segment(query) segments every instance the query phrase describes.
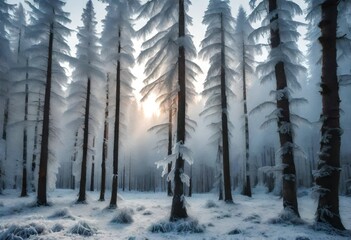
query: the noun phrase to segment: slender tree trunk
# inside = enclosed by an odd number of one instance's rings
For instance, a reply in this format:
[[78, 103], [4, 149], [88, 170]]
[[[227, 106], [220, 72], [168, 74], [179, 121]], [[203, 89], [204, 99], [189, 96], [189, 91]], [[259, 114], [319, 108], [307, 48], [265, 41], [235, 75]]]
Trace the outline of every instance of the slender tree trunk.
[[[95, 178], [94, 180], [95, 174], [95, 155], [92, 155], [92, 161], [91, 172], [91, 176], [90, 181], [91, 179], [90, 186], [90, 191], [94, 191], [94, 182]], [[93, 148], [95, 148], [95, 136], [93, 139]]]
[[[27, 147], [28, 143], [27, 138], [27, 131], [28, 111], [28, 103], [29, 93], [29, 89], [27, 81], [29, 76], [27, 70], [26, 75], [25, 94], [25, 103], [24, 120], [24, 124], [25, 124], [23, 132], [23, 156], [22, 175], [22, 184], [21, 197], [26, 197], [28, 196], [27, 185]], [[28, 60], [27, 58], [26, 65], [28, 69]]]
[[245, 129], [245, 176], [243, 190], [242, 194], [251, 197], [252, 195], [251, 190], [250, 175], [249, 144], [249, 126], [248, 119], [247, 102], [246, 81], [246, 72], [245, 57], [246, 53], [245, 49], [245, 45], [243, 42], [243, 57], [242, 61], [243, 65], [242, 71], [243, 81], [243, 105], [244, 109]]
[[[121, 84], [121, 64], [119, 58], [117, 62], [116, 76], [116, 80], [115, 113], [114, 131], [113, 158], [113, 174], [112, 187], [111, 198], [109, 207], [112, 208], [117, 208], [117, 201], [118, 179], [118, 166], [119, 144], [119, 137], [120, 115], [120, 106]], [[118, 54], [122, 53], [121, 52], [121, 43], [119, 39], [118, 46]], [[121, 29], [119, 29], [118, 36], [120, 40], [121, 34]]]
[[128, 183], [128, 190], [131, 191], [131, 172], [132, 174], [131, 167], [131, 158], [130, 156], [129, 163], [129, 171], [128, 178], [129, 176]]
[[[186, 92], [185, 55], [185, 51], [184, 46], [179, 46], [178, 67], [178, 82], [179, 86], [178, 99], [177, 126], [177, 144], [185, 144], [185, 134], [186, 102]], [[177, 159], [175, 164], [174, 187], [172, 204], [170, 217], [170, 221], [176, 221], [180, 219], [183, 219], [188, 217], [186, 208], [184, 202], [184, 194], [183, 183], [181, 180], [181, 176], [184, 172], [184, 160], [180, 154]], [[185, 35], [185, 13], [184, 0], [179, 0], [179, 33], [178, 37], [182, 39]]]
[[220, 145], [218, 145], [217, 159], [218, 165], [218, 184], [219, 196], [219, 200], [223, 200], [223, 172], [222, 153], [222, 149]]
[[340, 174], [340, 136], [341, 132], [340, 125], [340, 108], [339, 87], [337, 73], [337, 59], [336, 38], [338, 10], [338, 1], [330, 0], [326, 0], [322, 5], [322, 19], [319, 25], [322, 34], [319, 40], [322, 46], [322, 67], [321, 90], [323, 107], [322, 112], [323, 122], [321, 130], [322, 136], [325, 141], [321, 140], [320, 151], [320, 160], [318, 164], [318, 170], [320, 174], [316, 178], [316, 183], [320, 188], [320, 192], [316, 216], [317, 222], [325, 223], [337, 229], [343, 230], [345, 229], [341, 221], [339, 210], [339, 199], [338, 194]]
[[[299, 216], [297, 199], [296, 194], [296, 174], [294, 161], [293, 146], [292, 148], [293, 139], [292, 132], [290, 131], [285, 132], [279, 131], [280, 146], [285, 149], [282, 154], [282, 163], [286, 166], [283, 171], [283, 204], [284, 208], [292, 211], [298, 216]], [[290, 117], [289, 97], [287, 93], [284, 96], [277, 100], [277, 108], [280, 109], [281, 116], [278, 117], [278, 129], [280, 129], [283, 124], [291, 124]], [[285, 91], [287, 88], [287, 80], [285, 72], [284, 63], [282, 62], [278, 62], [275, 67], [276, 87], [276, 91]], [[281, 43], [279, 27], [274, 29], [272, 28], [270, 32], [271, 34], [271, 46], [272, 50], [280, 47]], [[269, 0], [269, 13], [274, 12], [277, 8], [277, 0]], [[271, 20], [271, 22], [278, 21], [279, 16], [275, 15]]]
[[[172, 126], [172, 116], [173, 112], [172, 108], [172, 104], [171, 104], [169, 112], [169, 119], [168, 136], [168, 155], [171, 155], [172, 153], [172, 144], [173, 146], [172, 137], [172, 131], [173, 133]], [[168, 182], [167, 180], [167, 195], [169, 196], [173, 196], [172, 187], [172, 183], [170, 179]], [[169, 163], [168, 166], [168, 175], [171, 171], [172, 167], [172, 163]]]
[[50, 112], [51, 96], [52, 74], [52, 65], [53, 45], [54, 35], [53, 22], [50, 25], [50, 30], [48, 51], [48, 55], [46, 83], [45, 89], [44, 106], [42, 133], [41, 150], [40, 155], [39, 176], [38, 181], [37, 204], [40, 205], [47, 205], [47, 174], [49, 151], [49, 132]]
[[73, 168], [75, 161], [76, 163], [77, 157], [77, 150], [78, 152], [77, 147], [78, 141], [79, 129], [78, 129], [75, 134], [74, 151], [74, 153], [72, 157], [71, 164], [71, 189], [75, 190], [75, 174], [73, 172]]
[[188, 196], [191, 197], [192, 197], [192, 183], [193, 179], [192, 172], [192, 164], [190, 167], [190, 174], [189, 185], [189, 189]]
[[32, 174], [32, 191], [34, 192], [36, 191], [35, 182], [35, 171], [37, 163], [38, 147], [38, 135], [39, 123], [40, 115], [41, 101], [40, 94], [39, 92], [38, 101], [38, 105], [37, 110], [36, 121], [34, 129], [34, 142], [33, 147], [32, 162], [31, 166]]
[[79, 196], [77, 202], [78, 203], [85, 203], [86, 201], [86, 189], [87, 161], [88, 153], [89, 145], [88, 147], [89, 141], [89, 127], [90, 107], [91, 83], [91, 80], [89, 76], [88, 78], [87, 83], [87, 89], [85, 107], [84, 121], [83, 136], [83, 145], [82, 152], [83, 150], [82, 157], [81, 170], [80, 183]]
[[108, 151], [108, 119], [109, 95], [109, 74], [107, 74], [107, 78], [106, 95], [105, 115], [104, 126], [104, 135], [103, 144], [102, 155], [101, 174], [101, 179], [100, 196], [99, 201], [105, 201], [106, 178], [106, 163]]
[[122, 183], [122, 189], [124, 193], [125, 190], [125, 173], [126, 175], [125, 170], [125, 164], [123, 167], [123, 177], [122, 181], [123, 185]]
[[222, 118], [222, 126], [223, 162], [224, 189], [224, 201], [228, 203], [232, 203], [233, 202], [231, 190], [230, 173], [230, 166], [229, 141], [228, 118], [227, 102], [226, 89], [226, 76], [225, 69], [226, 65], [225, 60], [225, 39], [223, 25], [223, 18], [222, 14], [220, 15], [221, 19], [221, 72], [221, 96]]

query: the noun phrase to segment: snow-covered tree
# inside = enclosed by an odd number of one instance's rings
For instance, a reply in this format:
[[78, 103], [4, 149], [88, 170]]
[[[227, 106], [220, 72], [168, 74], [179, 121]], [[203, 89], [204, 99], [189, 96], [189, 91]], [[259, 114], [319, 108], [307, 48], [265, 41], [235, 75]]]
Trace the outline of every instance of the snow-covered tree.
[[147, 84], [143, 91], [143, 95], [146, 96], [151, 93], [155, 93], [161, 106], [166, 104], [166, 109], [173, 109], [172, 100], [176, 98], [177, 118], [176, 141], [173, 153], [159, 163], [164, 166], [164, 170], [168, 168], [170, 162], [172, 162], [172, 169], [168, 176], [169, 179], [174, 180], [174, 186], [172, 206], [170, 220], [173, 221], [188, 217], [184, 202], [184, 196], [183, 181], [187, 182], [189, 178], [184, 172], [184, 160], [188, 160], [191, 165], [189, 153], [189, 149], [184, 145], [187, 133], [185, 127], [191, 127], [191, 121], [187, 120], [186, 113], [187, 102], [193, 99], [195, 93], [193, 83], [197, 73], [202, 70], [191, 60], [196, 56], [196, 50], [193, 44], [191, 36], [188, 30], [188, 26], [192, 23], [191, 17], [187, 13], [191, 0], [181, 0], [177, 1], [171, 0], [162, 1], [158, 0], [150, 0], [145, 3], [141, 10], [140, 16], [148, 18], [147, 22], [140, 31], [141, 35], [153, 34], [154, 29], [158, 31], [151, 38], [144, 42], [143, 47], [144, 49], [138, 60], [142, 62], [147, 59], [145, 72], [146, 76], [145, 83]]
[[[21, 115], [20, 119], [16, 119], [18, 122], [14, 124], [22, 123], [21, 124], [23, 128], [22, 155], [22, 178], [21, 197], [28, 196], [27, 191], [27, 178], [28, 173], [27, 169], [28, 161], [28, 143], [29, 111], [29, 104], [30, 106], [29, 97], [29, 83], [30, 85], [29, 76], [29, 57], [26, 51], [30, 43], [25, 39], [25, 31], [27, 23], [25, 11], [21, 2], [14, 11], [13, 24], [13, 29], [11, 32], [11, 36], [15, 53], [15, 58], [16, 64], [14, 68], [12, 68], [11, 75], [14, 80], [12, 86], [11, 95], [12, 105], [14, 106], [18, 105], [16, 109], [20, 108], [16, 115]], [[18, 101], [19, 98], [22, 101]]]
[[114, 84], [115, 88], [114, 116], [115, 118], [113, 126], [113, 168], [112, 191], [110, 203], [110, 208], [117, 208], [118, 171], [121, 119], [122, 107], [121, 101], [125, 98], [128, 98], [132, 90], [131, 85], [133, 79], [135, 78], [131, 72], [131, 68], [135, 62], [133, 54], [134, 51], [132, 39], [135, 34], [131, 20], [133, 15], [140, 4], [138, 0], [132, 0], [128, 1], [120, 0], [104, 0], [107, 4], [106, 10], [107, 14], [104, 20], [104, 28], [102, 34], [102, 54], [107, 65], [107, 72], [111, 72], [110, 79], [115, 80]]
[[203, 95], [207, 98], [204, 111], [202, 113], [210, 122], [210, 126], [214, 131], [214, 137], [213, 141], [221, 146], [222, 150], [223, 162], [224, 196], [224, 201], [228, 202], [232, 202], [230, 170], [229, 143], [230, 129], [229, 131], [230, 121], [228, 116], [229, 110], [228, 97], [234, 95], [230, 87], [236, 74], [234, 67], [235, 52], [233, 47], [234, 41], [234, 19], [231, 14], [231, 11], [228, 0], [210, 0], [208, 7], [203, 18], [203, 24], [207, 25], [205, 36], [201, 43], [202, 48], [198, 54], [205, 59], [209, 59], [210, 65], [204, 85]]
[[0, 193], [3, 186], [4, 170], [3, 170], [6, 157], [6, 131], [7, 127], [8, 115], [9, 99], [7, 94], [9, 89], [8, 71], [10, 67], [12, 59], [12, 55], [10, 47], [9, 35], [7, 29], [12, 25], [11, 20], [10, 11], [13, 7], [12, 5], [8, 4], [6, 0], [0, 0], [0, 117], [0, 132], [1, 136], [0, 141], [0, 148], [4, 150], [0, 157]]
[[69, 99], [69, 107], [68, 112], [71, 117], [74, 116], [73, 122], [74, 130], [82, 129], [83, 133], [82, 155], [80, 177], [80, 183], [79, 194], [77, 202], [83, 204], [86, 200], [86, 191], [87, 161], [94, 150], [92, 146], [92, 141], [91, 137], [96, 135], [99, 122], [99, 110], [103, 108], [103, 105], [99, 99], [99, 95], [102, 84], [103, 85], [105, 76], [101, 69], [100, 52], [100, 47], [99, 47], [96, 27], [97, 23], [93, 4], [91, 0], [88, 0], [82, 14], [82, 20], [83, 26], [78, 27], [77, 37], [79, 42], [76, 46], [77, 51], [76, 56], [77, 60], [73, 63], [74, 69], [72, 77], [73, 81], [69, 87], [70, 92]]
[[72, 32], [66, 26], [70, 21], [69, 14], [63, 10], [65, 2], [61, 0], [52, 1], [50, 0], [34, 0], [25, 2], [30, 6], [30, 24], [27, 29], [27, 37], [35, 43], [29, 47], [28, 51], [31, 57], [31, 66], [35, 66], [36, 70], [33, 70], [31, 77], [42, 83], [44, 99], [40, 155], [37, 202], [38, 205], [47, 205], [47, 193], [48, 179], [50, 184], [54, 184], [58, 163], [54, 155], [54, 149], [53, 142], [57, 137], [57, 128], [58, 124], [54, 122], [58, 118], [58, 114], [61, 109], [63, 99], [62, 86], [64, 86], [67, 79], [65, 71], [59, 62], [70, 60], [69, 54], [70, 48], [66, 41], [66, 37]]
[[[295, 120], [302, 120], [304, 119], [291, 112], [291, 105], [305, 101], [304, 99], [292, 97], [293, 90], [301, 88], [298, 78], [304, 74], [305, 69], [301, 64], [303, 58], [301, 53], [298, 48], [296, 43], [300, 35], [297, 31], [297, 27], [301, 24], [292, 18], [296, 15], [303, 14], [299, 5], [289, 0], [261, 0], [254, 8], [250, 17], [253, 22], [262, 19], [261, 26], [251, 34], [257, 41], [262, 36], [269, 36], [269, 44], [270, 48], [267, 60], [256, 68], [261, 75], [261, 84], [270, 81], [275, 81], [276, 89], [271, 91], [271, 96], [273, 96], [273, 100], [269, 100], [256, 107], [255, 111], [266, 107], [270, 107], [274, 109], [268, 116], [264, 125], [272, 122], [276, 122], [278, 126], [278, 131], [280, 143], [279, 156], [283, 165], [283, 205], [285, 211], [289, 211], [299, 217], [298, 205], [296, 194], [296, 173], [294, 159], [294, 152], [297, 147], [294, 143], [294, 134]], [[256, 1], [250, 0], [251, 5], [254, 6]]]
[[242, 194], [251, 197], [250, 169], [250, 154], [249, 127], [248, 114], [247, 101], [248, 103], [247, 92], [248, 82], [252, 81], [255, 71], [254, 46], [254, 42], [249, 37], [253, 30], [246, 13], [242, 6], [239, 9], [238, 15], [236, 19], [235, 35], [234, 36], [235, 40], [234, 44], [235, 44], [236, 59], [238, 63], [236, 66], [236, 70], [238, 77], [242, 83], [243, 105], [244, 114], [245, 148], [244, 176]]
[[320, 88], [322, 97], [322, 112], [321, 119], [322, 123], [321, 130], [321, 136], [318, 169], [314, 174], [316, 181], [316, 190], [318, 193], [318, 205], [316, 215], [317, 222], [326, 224], [338, 229], [344, 230], [345, 229], [341, 221], [339, 210], [339, 196], [340, 160], [340, 155], [341, 135], [342, 131], [340, 125], [340, 103], [339, 90], [338, 67], [338, 55], [343, 54], [343, 51], [348, 49], [337, 48], [338, 29], [343, 23], [338, 23], [338, 6], [342, 1], [337, 1], [325, 0], [323, 1], [315, 1], [309, 2], [309, 13], [307, 17], [310, 21], [319, 20], [320, 36], [318, 39], [322, 49], [321, 65], [322, 69]]

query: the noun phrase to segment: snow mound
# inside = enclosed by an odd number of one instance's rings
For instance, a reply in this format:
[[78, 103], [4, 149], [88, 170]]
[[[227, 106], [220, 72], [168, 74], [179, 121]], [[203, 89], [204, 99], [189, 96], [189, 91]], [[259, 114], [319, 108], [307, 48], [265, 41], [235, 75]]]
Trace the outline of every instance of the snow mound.
[[18, 240], [27, 239], [31, 237], [32, 236], [37, 236], [45, 232], [45, 226], [35, 223], [30, 223], [30, 224], [22, 226], [15, 224], [11, 225], [4, 231], [0, 232], [0, 240]]
[[52, 232], [61, 232], [64, 228], [62, 224], [56, 223], [51, 229]]
[[141, 211], [145, 210], [145, 206], [138, 206], [136, 209], [136, 211]]
[[133, 217], [132, 219], [133, 211], [133, 210], [129, 208], [125, 208], [117, 211], [117, 215], [110, 221], [113, 223], [124, 224], [128, 224], [133, 222]]
[[257, 223], [257, 224], [261, 223], [261, 218], [260, 216], [256, 214], [253, 214], [243, 219], [243, 221], [248, 222]]
[[58, 210], [48, 217], [50, 219], [62, 218], [63, 219], [70, 219], [75, 220], [75, 219], [72, 215], [68, 208], [63, 208]]
[[302, 218], [297, 217], [295, 213], [291, 210], [287, 209], [284, 209], [277, 217], [270, 219], [267, 222], [271, 224], [291, 225], [302, 225], [306, 223], [301, 219]]
[[150, 232], [155, 233], [166, 233], [170, 232], [185, 233], [203, 233], [205, 230], [205, 225], [201, 224], [199, 224], [197, 220], [189, 218], [184, 220], [179, 220], [175, 222], [166, 221], [162, 221], [158, 223], [152, 225], [149, 229]]
[[90, 226], [87, 222], [83, 221], [80, 221], [72, 227], [69, 231], [69, 233], [73, 234], [77, 234], [85, 237], [94, 235], [97, 231], [98, 230]]
[[205, 208], [209, 208], [207, 209], [212, 208], [218, 208], [218, 205], [212, 200], [208, 200], [205, 205]]
[[148, 210], [147, 210], [142, 214], [146, 216], [152, 215], [152, 212]]
[[237, 228], [233, 230], [228, 233], [228, 235], [235, 235], [243, 233], [243, 231], [239, 229], [237, 229]]
[[339, 230], [335, 228], [334, 228], [330, 225], [325, 223], [319, 222], [317, 222], [312, 225], [313, 230], [317, 231], [321, 231], [326, 233], [330, 235], [336, 236], [340, 236], [349, 237], [351, 240], [351, 230]]

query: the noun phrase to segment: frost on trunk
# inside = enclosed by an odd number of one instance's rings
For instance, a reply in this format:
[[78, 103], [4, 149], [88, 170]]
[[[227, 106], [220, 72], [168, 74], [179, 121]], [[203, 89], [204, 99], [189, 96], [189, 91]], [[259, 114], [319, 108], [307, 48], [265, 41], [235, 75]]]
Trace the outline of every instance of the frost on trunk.
[[314, 174], [316, 181], [316, 190], [319, 196], [318, 201], [318, 205], [316, 213], [316, 221], [330, 226], [337, 229], [343, 230], [345, 229], [341, 221], [339, 210], [339, 197], [340, 159], [341, 130], [340, 125], [340, 109], [339, 86], [337, 71], [338, 66], [337, 61], [337, 52], [338, 6], [339, 2], [330, 0], [326, 0], [319, 3], [310, 3], [310, 17], [314, 15], [320, 8], [321, 20], [318, 26], [322, 32], [319, 41], [322, 47], [322, 62], [321, 91], [323, 108], [322, 109], [322, 119], [321, 136], [318, 169]]
[[[297, 31], [297, 27], [301, 24], [293, 20], [293, 16], [302, 14], [302, 11], [298, 5], [292, 1], [286, 0], [263, 0], [258, 3], [250, 17], [251, 20], [257, 21], [263, 16], [262, 26], [255, 30], [251, 35], [254, 39], [258, 40], [260, 35], [269, 36], [269, 42], [270, 50], [268, 58], [264, 64], [260, 64], [257, 69], [261, 74], [261, 83], [272, 79], [276, 85], [276, 89], [270, 93], [275, 99], [272, 101], [266, 101], [254, 110], [270, 107], [276, 108], [267, 116], [267, 120], [262, 126], [276, 122], [278, 126], [278, 130], [280, 145], [280, 151], [281, 161], [284, 167], [282, 172], [283, 188], [283, 205], [285, 210], [292, 212], [299, 216], [297, 199], [296, 194], [296, 173], [294, 161], [294, 150], [293, 127], [298, 126], [293, 123], [293, 120], [300, 120], [304, 119], [296, 115], [291, 112], [291, 105], [295, 102], [304, 102], [304, 100], [296, 99], [291, 97], [292, 90], [301, 88], [298, 79], [305, 72], [305, 68], [300, 65], [302, 54], [298, 49], [296, 43], [300, 35]], [[253, 6], [256, 1], [250, 1]], [[261, 15], [263, 11], [266, 15]]]

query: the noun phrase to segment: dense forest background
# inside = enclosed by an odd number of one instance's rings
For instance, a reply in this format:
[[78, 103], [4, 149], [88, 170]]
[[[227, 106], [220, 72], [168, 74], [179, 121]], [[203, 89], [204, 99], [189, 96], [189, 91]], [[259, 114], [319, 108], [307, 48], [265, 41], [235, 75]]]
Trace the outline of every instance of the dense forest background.
[[[169, 35], [158, 36], [167, 30], [171, 36], [174, 17], [158, 16], [169, 5], [157, 3], [148, 9], [145, 4], [154, 2], [124, 1], [63, 1], [28, 1], [22, 6], [16, 1], [0, 0], [1, 68], [0, 131], [2, 135], [0, 149], [1, 189], [18, 189], [25, 196], [38, 190], [39, 167], [42, 159], [48, 160], [46, 189], [65, 188], [80, 189], [80, 198], [85, 201], [83, 190], [98, 191], [105, 187], [109, 190], [118, 183], [119, 191], [169, 191], [167, 169], [162, 169], [168, 155], [183, 151], [176, 120], [178, 105], [176, 77], [161, 78], [166, 84], [153, 86], [153, 74], [171, 71], [178, 52], [168, 45], [157, 46]], [[271, 53], [272, 41], [269, 36], [275, 28], [270, 25], [273, 21], [267, 17], [261, 21], [253, 7], [262, 7], [261, 1], [250, 1], [251, 6], [245, 2], [239, 11], [239, 1], [210, 1], [208, 6], [202, 1], [185, 2], [186, 8], [185, 34], [192, 42], [185, 37], [173, 42], [185, 48], [187, 61], [185, 65], [186, 78], [194, 80], [187, 85], [186, 113], [186, 151], [191, 150], [183, 171], [190, 178], [184, 181], [184, 194], [218, 192], [222, 185], [223, 133], [223, 125], [208, 117], [225, 110], [228, 119], [230, 188], [238, 193], [243, 192], [248, 175], [251, 187], [265, 186], [268, 191], [282, 196], [282, 151], [276, 121], [280, 113], [269, 111], [269, 104], [263, 104], [277, 94], [274, 81], [267, 81], [262, 63], [277, 56]], [[282, 61], [287, 59], [300, 67], [288, 73], [288, 78], [296, 79], [297, 87], [288, 93], [302, 101], [291, 101], [290, 108], [298, 121], [290, 126], [293, 138], [297, 188], [315, 188], [314, 175], [318, 169], [322, 142], [327, 136], [321, 136], [323, 103], [321, 93], [325, 90], [321, 84], [322, 68], [322, 47], [319, 43], [321, 14], [314, 3], [278, 1], [282, 10], [293, 12], [281, 18], [290, 24], [282, 25], [282, 35], [296, 44]], [[351, 71], [350, 65], [351, 1], [339, 1], [337, 37], [337, 72], [339, 79], [341, 141], [339, 194], [351, 195], [351, 99], [349, 83]], [[226, 38], [226, 56], [231, 62], [226, 64], [228, 90], [226, 106], [217, 111], [209, 100], [217, 101], [217, 92], [206, 83], [217, 70], [215, 58], [217, 46], [206, 45], [206, 35], [218, 22], [211, 22], [211, 13], [222, 10], [228, 21], [222, 40]], [[51, 60], [52, 88], [48, 90], [48, 60]], [[41, 156], [44, 134], [48, 142], [46, 157]], [[250, 62], [243, 64], [241, 50], [249, 55]], [[50, 90], [52, 102], [50, 111], [45, 109]], [[238, 72], [241, 65], [248, 65], [247, 74]], [[247, 32], [247, 36], [239, 36], [240, 25]], [[242, 37], [244, 49], [235, 42]], [[244, 101], [243, 75], [246, 76]], [[296, 55], [295, 50], [300, 50], [302, 55]], [[121, 75], [120, 87], [116, 80]], [[218, 37], [207, 43], [219, 41]], [[47, 55], [51, 45], [52, 55]], [[44, 133], [46, 120], [49, 125]], [[52, 16], [49, 9], [55, 9]], [[192, 26], [189, 17], [193, 17]], [[155, 24], [150, 19], [157, 19]]]

